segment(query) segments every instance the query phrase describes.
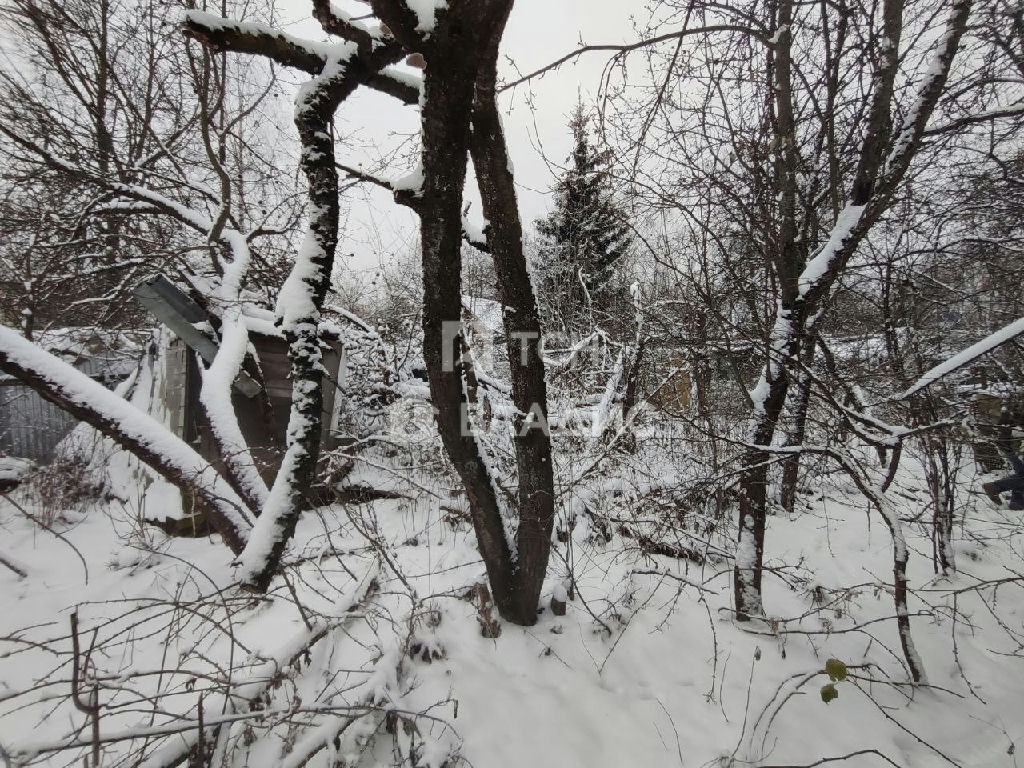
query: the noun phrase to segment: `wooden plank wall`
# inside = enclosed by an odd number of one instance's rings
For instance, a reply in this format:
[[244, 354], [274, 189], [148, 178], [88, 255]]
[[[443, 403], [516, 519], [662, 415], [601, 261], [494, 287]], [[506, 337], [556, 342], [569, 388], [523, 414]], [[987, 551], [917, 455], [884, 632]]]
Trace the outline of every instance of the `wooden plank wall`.
[[[258, 356], [266, 388], [266, 397], [248, 398], [237, 392], [232, 392], [232, 399], [242, 432], [266, 482], [271, 482], [276, 474], [283, 451], [291, 405], [291, 366], [288, 356], [288, 344], [284, 339], [253, 333], [249, 335]], [[167, 355], [165, 398], [175, 433], [195, 446], [203, 456], [216, 466], [220, 464], [217, 448], [199, 398], [201, 378], [194, 352], [178, 353]], [[324, 419], [323, 436], [325, 449], [335, 447], [337, 441], [334, 435], [335, 395], [338, 385], [337, 377], [341, 361], [341, 343], [332, 343], [323, 349], [325, 367], [330, 373], [325, 380], [323, 415]], [[188, 375], [182, 376], [181, 364], [183, 358]], [[170, 346], [185, 349], [183, 344], [176, 340]], [[187, 380], [183, 388], [175, 383]]]

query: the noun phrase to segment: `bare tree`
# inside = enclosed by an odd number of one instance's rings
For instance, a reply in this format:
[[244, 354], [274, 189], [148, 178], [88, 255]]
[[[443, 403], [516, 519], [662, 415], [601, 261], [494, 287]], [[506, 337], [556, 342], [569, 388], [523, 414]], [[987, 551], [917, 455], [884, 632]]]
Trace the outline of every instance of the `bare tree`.
[[[257, 24], [241, 24], [193, 10], [185, 15], [184, 32], [212, 49], [262, 56], [313, 76], [299, 91], [295, 120], [301, 143], [301, 164], [309, 186], [310, 216], [307, 233], [278, 299], [278, 312], [291, 349], [293, 402], [285, 459], [271, 489], [255, 481], [250, 457], [227, 472], [254, 521], [251, 531], [240, 524], [234, 540], [246, 543], [241, 553], [242, 578], [258, 590], [267, 588], [295, 527], [312, 482], [320, 448], [321, 390], [319, 319], [332, 274], [339, 219], [338, 184], [332, 129], [334, 111], [360, 86], [374, 87], [411, 104], [419, 99], [419, 87], [386, 69], [404, 56], [417, 54], [428, 63], [424, 82], [422, 188], [399, 191], [396, 196], [422, 214], [424, 261], [424, 351], [441, 437], [466, 487], [497, 607], [505, 617], [522, 624], [535, 623], [539, 592], [545, 576], [553, 517], [553, 486], [539, 320], [525, 261], [513, 183], [495, 99], [496, 59], [511, 2], [467, 2], [455, 4], [427, 21], [432, 34], [423, 34], [419, 16], [402, 2], [380, 3], [374, 9], [387, 27], [370, 27], [319, 1], [313, 11], [326, 32], [346, 40], [327, 49]], [[472, 154], [490, 227], [486, 247], [493, 256], [512, 360], [513, 398], [519, 413], [515, 427], [519, 473], [518, 532], [514, 542], [505, 532], [513, 513], [499, 496], [489, 468], [474, 438], [462, 385], [468, 367], [461, 353], [460, 251], [463, 238], [461, 208], [467, 153]], [[237, 298], [252, 259], [247, 240], [222, 213], [213, 222], [145, 187], [108, 181], [110, 191], [148, 203], [208, 236], [226, 250], [221, 289], [225, 299]], [[110, 402], [107, 414], [91, 414], [82, 399], [43, 374], [34, 359], [11, 341], [2, 350], [3, 367], [65, 405], [74, 400], [77, 410], [147, 462], [156, 458], [139, 450], [114, 424], [119, 407]], [[222, 388], [236, 376], [244, 358], [246, 331], [237, 311], [225, 316], [221, 332], [222, 351], [210, 366]], [[228, 454], [248, 455], [236, 423], [229, 416], [219, 434]], [[53, 166], [92, 177], [22, 136], [10, 137]], [[181, 483], [185, 474], [178, 465], [164, 474]], [[217, 395], [210, 393], [208, 411], [216, 412]], [[206, 141], [210, 163], [218, 161], [210, 141]], [[222, 206], [230, 188], [221, 186]]]
[[[231, 73], [199, 48], [185, 49], [167, 21], [179, 10], [110, 0], [98, 3], [54, 3], [47, 0], [19, 0], [2, 11], [13, 41], [0, 72], [5, 131], [1, 135], [6, 239], [0, 257], [6, 260], [2, 294], [29, 324], [26, 331], [53, 323], [126, 327], [137, 323], [141, 315], [129, 292], [142, 275], [158, 270], [218, 276], [220, 262], [190, 242], [147, 201], [129, 205], [111, 185], [135, 183], [193, 209], [206, 209], [221, 227], [226, 222], [258, 234], [254, 269], [271, 271], [288, 241], [281, 235], [295, 215], [287, 168], [269, 163], [266, 128], [277, 120], [271, 95], [279, 86], [272, 70], [252, 68]], [[64, 162], [49, 163], [47, 154]]]
[[[740, 246], [762, 263], [768, 286], [769, 318], [763, 344], [766, 362], [751, 395], [750, 425], [740, 471], [737, 558], [733, 591], [739, 618], [762, 615], [761, 589], [769, 468], [779, 460], [770, 449], [787, 411], [794, 417], [787, 443], [799, 447], [810, 382], [800, 376], [815, 357], [820, 321], [860, 242], [891, 206], [919, 148], [930, 116], [941, 98], [969, 16], [970, 3], [952, 3], [937, 45], [926, 45], [924, 32], [934, 27], [934, 17], [914, 6], [912, 16], [902, 0], [879, 2], [868, 8], [780, 2], [767, 5], [659, 4], [682, 29], [675, 34], [651, 35], [646, 44], [670, 45], [653, 61], [659, 74], [642, 109], [633, 108], [632, 143], [641, 189], [701, 228], [701, 219], [681, 208], [686, 198], [677, 193], [678, 167], [647, 160], [644, 142], [672, 141], [691, 165], [684, 168], [683, 185], [697, 177], [693, 205], [723, 212], [707, 229], [723, 250]], [[676, 105], [694, 103], [688, 90], [698, 93], [697, 106], [686, 109], [684, 128], [699, 141], [686, 144], [682, 131], [663, 128], [669, 118], [681, 115]], [[795, 483], [797, 450], [791, 450], [786, 482]], [[736, 222], [730, 237], [717, 225], [723, 219]]]
[[[296, 118], [301, 141], [306, 142], [302, 165], [309, 181], [312, 213], [307, 241], [299, 248], [290, 276], [282, 291], [282, 320], [292, 350], [295, 403], [292, 436], [277, 483], [269, 490], [256, 470], [230, 402], [230, 387], [245, 361], [248, 335], [241, 314], [241, 292], [254, 271], [256, 239], [276, 232], [261, 215], [232, 213], [244, 197], [225, 170], [227, 134], [238, 121], [219, 117], [225, 99], [213, 81], [213, 58], [195, 62], [194, 74], [203, 81], [198, 88], [214, 101], [199, 108], [202, 144], [217, 192], [177, 171], [183, 162], [157, 134], [156, 149], [132, 164], [107, 173], [64, 147], [22, 131], [24, 121], [5, 121], [2, 132], [23, 155], [65, 179], [98, 190], [100, 199], [120, 215], [141, 218], [157, 215], [200, 242], [198, 247], [209, 253], [217, 280], [212, 300], [224, 307], [216, 359], [203, 371], [203, 401], [224, 461], [225, 482], [210, 478], [217, 470], [152, 420], [140, 421], [140, 414], [119, 397], [100, 397], [86, 377], [4, 332], [0, 358], [3, 368], [99, 429], [183, 489], [198, 493], [216, 512], [213, 520], [229, 545], [242, 555], [242, 579], [258, 589], [265, 589], [276, 569], [310, 484], [319, 449], [322, 380], [319, 362], [319, 314], [329, 282], [337, 232], [338, 192], [329, 122], [339, 102], [400, 55], [395, 45], [377, 51], [367, 30], [340, 20], [336, 21], [361, 43], [338, 49], [338, 57], [328, 58], [316, 44], [283, 43], [269, 27], [240, 25], [196, 11], [185, 20], [187, 31], [206, 40], [213, 45], [232, 40], [243, 53], [267, 52], [272, 60], [310, 72], [317, 78], [302, 92]], [[402, 81], [382, 77], [408, 100], [415, 91]], [[179, 140], [194, 124], [186, 120], [174, 138]], [[320, 153], [330, 150], [331, 158], [324, 167]], [[151, 139], [155, 129], [147, 125], [144, 139]], [[170, 173], [160, 173], [162, 163], [170, 166]]]
[[[523, 252], [522, 231], [506, 144], [496, 104], [496, 70], [500, 41], [512, 4], [509, 0], [462, 0], [438, 12], [425, 35], [417, 15], [401, 1], [378, 0], [372, 7], [407, 50], [424, 58], [425, 68], [422, 119], [422, 186], [411, 193], [401, 189], [395, 198], [417, 210], [421, 218], [424, 293], [423, 326], [424, 359], [442, 441], [466, 489], [477, 538], [488, 572], [495, 603], [503, 618], [527, 626], [536, 622], [539, 594], [546, 572], [554, 514], [554, 495], [543, 361], [540, 355], [540, 322]], [[513, 400], [518, 412], [514, 423], [519, 489], [516, 510], [499, 495], [489, 463], [474, 434], [464, 383], [471, 364], [463, 354], [461, 319], [461, 244], [464, 236], [461, 216], [467, 152], [472, 156], [488, 225], [486, 248], [493, 255], [511, 365]], [[514, 539], [506, 529], [516, 511], [520, 522]]]

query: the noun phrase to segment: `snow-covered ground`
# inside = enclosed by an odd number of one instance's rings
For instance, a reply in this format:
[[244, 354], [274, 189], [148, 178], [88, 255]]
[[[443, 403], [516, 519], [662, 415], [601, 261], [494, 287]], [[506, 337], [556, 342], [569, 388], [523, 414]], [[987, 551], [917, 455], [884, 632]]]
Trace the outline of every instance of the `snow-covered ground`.
[[[29, 486], [0, 501], [1, 555], [27, 575], [0, 567], [0, 742], [13, 764], [77, 765], [91, 751], [93, 714], [74, 709], [70, 617], [77, 608], [85, 710], [97, 685], [102, 765], [172, 765], [197, 743], [200, 696], [204, 726], [234, 720], [233, 727], [205, 731], [202, 747], [235, 766], [332, 765], [614, 766], [809, 765], [848, 754], [848, 766], [1016, 766], [1014, 745], [1024, 740], [1024, 544], [1018, 512], [996, 510], [966, 494], [955, 534], [959, 573], [948, 579], [933, 574], [923, 485], [909, 460], [892, 490], [910, 533], [913, 631], [929, 684], [909, 685], [893, 617], [891, 545], [888, 531], [841, 475], [828, 476], [803, 498], [797, 515], [769, 519], [765, 599], [770, 621], [738, 624], [730, 616], [731, 563], [716, 553], [705, 524], [706, 562], [643, 554], [635, 539], [658, 514], [649, 484], [628, 475], [575, 490], [573, 537], [555, 545], [545, 599], [565, 586], [570, 562], [578, 591], [563, 617], [546, 608], [530, 629], [503, 624], [498, 639], [481, 636], [478, 584], [484, 574], [462, 501], [441, 483], [416, 480], [396, 489], [413, 497], [322, 508], [304, 516], [284, 579], [264, 598], [236, 590], [229, 551], [215, 539], [169, 539], [137, 517], [163, 517], [176, 507], [175, 491], [158, 482], [131, 498], [132, 464], [116, 456], [104, 464], [117, 481], [111, 496], [66, 510], [42, 509]], [[833, 682], [838, 699], [823, 703], [827, 660], [841, 660], [847, 678]]]

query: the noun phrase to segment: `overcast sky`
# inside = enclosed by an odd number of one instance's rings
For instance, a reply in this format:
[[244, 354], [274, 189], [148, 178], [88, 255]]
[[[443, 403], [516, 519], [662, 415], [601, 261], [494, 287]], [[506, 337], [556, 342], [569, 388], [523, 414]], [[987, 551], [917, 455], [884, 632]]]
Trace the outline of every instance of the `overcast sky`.
[[[580, 92], [585, 102], [594, 98], [607, 56], [594, 52], [514, 92], [503, 95], [501, 103], [519, 190], [520, 206], [525, 227], [532, 232], [532, 222], [547, 211], [553, 175], [543, 156], [556, 163], [563, 163], [571, 148], [566, 122]], [[515, 74], [510, 60], [525, 75], [577, 47], [581, 37], [586, 44], [617, 43], [633, 39], [631, 15], [642, 13], [642, 0], [516, 0], [502, 44], [501, 73], [507, 80]], [[375, 267], [378, 258], [412, 249], [417, 225], [411, 213], [396, 206], [385, 193], [369, 188], [349, 197], [349, 217], [339, 255], [346, 267], [360, 271]], [[367, 93], [345, 104], [339, 116], [339, 136], [345, 134], [356, 147], [339, 147], [339, 154], [368, 163], [374, 152], [359, 146], [395, 145], [401, 137], [389, 134], [412, 135], [418, 128], [418, 113], [411, 107], [400, 108], [387, 98]], [[297, 34], [315, 35], [319, 27], [309, 19], [308, 0], [282, 0], [282, 8], [291, 21], [287, 29]], [[340, 3], [356, 12], [365, 12], [365, 5]]]

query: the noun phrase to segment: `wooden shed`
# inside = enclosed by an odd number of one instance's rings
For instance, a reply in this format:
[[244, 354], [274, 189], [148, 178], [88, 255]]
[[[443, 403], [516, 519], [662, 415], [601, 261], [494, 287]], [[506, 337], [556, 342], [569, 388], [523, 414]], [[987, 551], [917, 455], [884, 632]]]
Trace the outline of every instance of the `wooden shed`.
[[[168, 426], [215, 466], [220, 465], [220, 453], [200, 398], [202, 385], [201, 360], [212, 361], [217, 352], [216, 336], [210, 331], [221, 323], [214, 310], [207, 311], [181, 289], [159, 274], [141, 283], [134, 291], [141, 303], [169, 329], [162, 351], [163, 368], [156, 377], [160, 387], [158, 399], [166, 409]], [[385, 418], [385, 409], [392, 396], [386, 354], [380, 336], [360, 318], [338, 309], [332, 319], [321, 322], [320, 331], [323, 377], [322, 446], [326, 451], [379, 430]], [[284, 452], [292, 402], [291, 366], [288, 343], [275, 321], [274, 313], [251, 302], [240, 307], [247, 328], [251, 352], [231, 391], [232, 402], [241, 430], [262, 475], [270, 483], [275, 476]]]
[[[262, 475], [270, 483], [276, 473], [283, 453], [292, 398], [291, 365], [288, 356], [288, 344], [282, 336], [250, 330], [250, 340], [263, 378], [264, 388], [251, 397], [236, 389], [232, 390], [232, 403], [242, 431]], [[167, 410], [169, 426], [174, 433], [197, 448], [200, 454], [217, 466], [220, 460], [214, 437], [200, 401], [202, 381], [197, 355], [182, 339], [175, 337], [168, 341], [164, 355], [164, 369], [159, 379], [162, 383], [161, 396]], [[338, 428], [339, 388], [345, 377], [345, 354], [341, 341], [325, 334], [322, 343], [323, 364], [325, 368], [323, 422], [323, 447], [328, 449], [337, 447], [341, 438]]]
[[672, 416], [682, 415], [690, 410], [691, 402], [692, 382], [688, 355], [682, 351], [656, 347], [650, 354], [650, 360], [642, 375], [643, 394], [654, 407], [667, 413]]

